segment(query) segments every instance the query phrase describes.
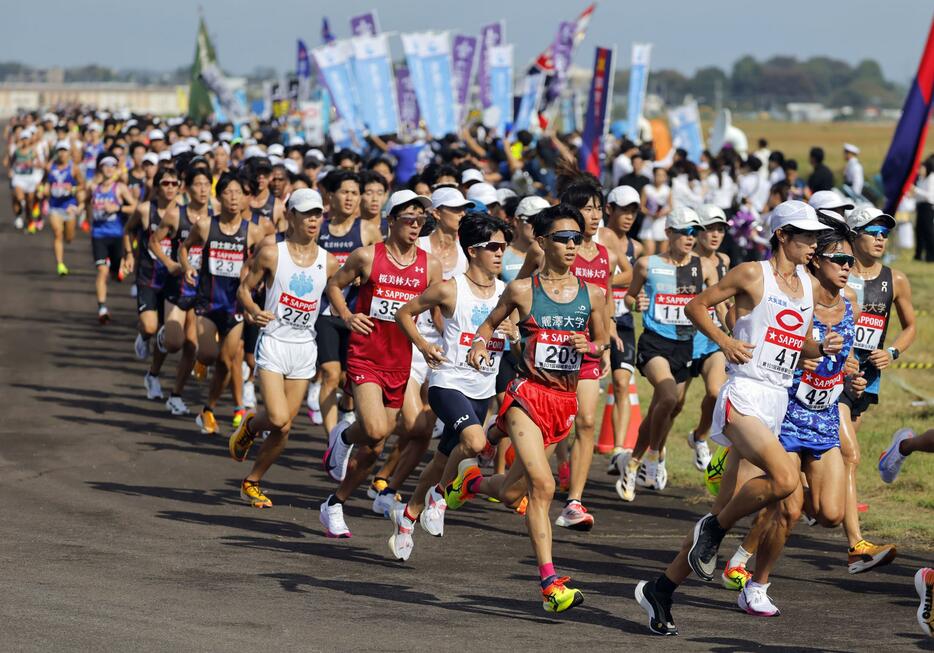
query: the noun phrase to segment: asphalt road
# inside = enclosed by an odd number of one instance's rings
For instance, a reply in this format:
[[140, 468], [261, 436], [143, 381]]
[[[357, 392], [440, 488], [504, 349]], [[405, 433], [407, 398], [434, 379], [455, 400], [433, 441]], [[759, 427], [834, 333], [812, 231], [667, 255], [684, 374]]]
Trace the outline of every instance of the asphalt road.
[[[785, 651], [923, 650], [930, 645], [917, 628], [912, 573], [928, 560], [904, 551], [892, 566], [856, 577], [846, 574], [843, 533], [800, 526], [775, 575], [771, 594], [784, 613], [779, 619], [755, 619], [736, 610], [735, 595], [715, 585], [691, 581], [679, 592], [675, 615], [682, 636], [667, 640], [646, 634], [644, 614], [631, 597], [636, 581], [657, 575], [708, 502], [677, 488], [622, 505], [597, 459], [588, 504], [597, 519], [593, 533], [555, 531], [555, 562], [585, 594], [585, 605], [560, 617], [547, 616], [538, 601], [537, 574], [521, 518], [498, 506], [478, 501], [449, 516], [445, 538], [434, 540], [418, 529], [413, 557], [405, 564], [391, 560], [387, 548], [389, 522], [371, 513], [363, 491], [347, 506], [353, 540], [326, 540], [318, 523], [318, 506], [333, 486], [320, 469], [325, 434], [303, 419], [286, 453], [264, 484], [276, 508], [259, 512], [240, 502], [237, 486], [247, 467], [229, 460], [224, 438], [201, 436], [191, 418], [169, 417], [161, 402], [145, 400], [142, 365], [132, 354], [135, 306], [127, 284], [112, 286], [114, 323], [102, 329], [96, 323], [90, 243], [83, 233], [68, 249], [69, 278], [56, 278], [48, 231], [33, 237], [11, 232], [6, 187], [0, 193], [0, 353], [0, 381], [5, 417], [0, 424], [0, 564], [4, 597], [0, 601], [1, 650], [265, 651], [553, 650], [752, 650]], [[185, 398], [196, 407], [205, 387], [192, 383]], [[722, 551], [732, 551], [738, 540], [731, 535]], [[218, 414], [229, 424], [229, 403]]]

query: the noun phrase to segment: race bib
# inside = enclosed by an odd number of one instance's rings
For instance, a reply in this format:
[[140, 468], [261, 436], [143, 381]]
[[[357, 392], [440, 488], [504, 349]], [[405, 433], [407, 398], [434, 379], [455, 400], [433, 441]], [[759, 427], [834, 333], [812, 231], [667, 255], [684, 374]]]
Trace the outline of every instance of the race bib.
[[844, 376], [842, 371], [831, 377], [824, 377], [809, 371], [804, 371], [795, 396], [797, 401], [807, 409], [816, 411], [828, 409], [837, 401], [844, 388]]
[[886, 323], [886, 317], [865, 312], [860, 315], [856, 325], [854, 347], [858, 349], [869, 351], [879, 349]]
[[[505, 349], [505, 340], [494, 336], [486, 343], [486, 347], [490, 355], [490, 364], [481, 363], [479, 371], [485, 374], [493, 374], [497, 372], [498, 368], [498, 363]], [[454, 356], [454, 362], [455, 366], [466, 369], [475, 370], [468, 362], [468, 357], [475, 334], [471, 333], [461, 332]]]
[[389, 287], [381, 286], [375, 286], [370, 305], [369, 317], [383, 321], [394, 321], [397, 310], [403, 305], [415, 297], [417, 293], [406, 292]]
[[537, 335], [534, 362], [535, 366], [542, 369], [567, 372], [579, 370], [583, 356], [570, 341], [571, 333], [562, 331], [540, 330]]
[[194, 246], [189, 249], [188, 259], [190, 266], [196, 270], [200, 270], [202, 263], [202, 258], [203, 246]]
[[[173, 244], [171, 238], [163, 238], [159, 243], [159, 247], [162, 251], [166, 257], [171, 258], [173, 251]], [[149, 252], [150, 256], [155, 260], [159, 260], [158, 259], [150, 247]]]
[[612, 292], [613, 294], [613, 299], [615, 307], [615, 316], [618, 317], [631, 313], [624, 300], [628, 292], [628, 288], [613, 288]]
[[318, 300], [306, 300], [298, 298], [283, 291], [278, 300], [276, 315], [277, 320], [294, 328], [299, 329], [311, 329], [314, 325], [313, 317], [318, 309]]
[[72, 184], [65, 182], [53, 182], [50, 189], [52, 198], [64, 198], [72, 195]]
[[243, 253], [238, 251], [211, 248], [209, 255], [209, 269], [211, 274], [215, 276], [231, 278], [239, 278], [242, 270], [243, 262]]
[[689, 326], [693, 323], [685, 316], [684, 307], [696, 296], [693, 294], [663, 294], [659, 293], [655, 295], [654, 312], [653, 316], [655, 320], [661, 324], [681, 326]]
[[773, 327], [769, 327], [759, 353], [757, 365], [762, 368], [788, 377], [792, 376], [799, 360], [800, 352], [805, 340], [803, 336], [799, 336]]

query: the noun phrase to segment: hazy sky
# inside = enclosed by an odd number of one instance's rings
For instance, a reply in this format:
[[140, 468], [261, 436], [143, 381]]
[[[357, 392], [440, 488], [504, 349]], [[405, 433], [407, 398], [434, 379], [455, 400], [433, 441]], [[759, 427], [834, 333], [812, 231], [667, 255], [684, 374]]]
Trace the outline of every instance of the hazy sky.
[[[749, 53], [760, 59], [780, 53], [799, 56], [827, 55], [854, 63], [864, 58], [877, 58], [888, 78], [907, 82], [915, 73], [934, 10], [931, 0], [761, 0], [728, 2], [724, 0], [605, 0], [599, 2], [585, 42], [577, 51], [576, 64], [591, 65], [595, 45], [619, 45], [619, 67], [628, 66], [628, 50], [633, 41], [653, 42], [652, 68], [674, 68], [689, 74], [702, 65], [730, 66], [739, 56]], [[319, 45], [321, 17], [326, 15], [337, 38], [349, 36], [349, 17], [376, 7], [382, 30], [394, 33], [442, 28], [475, 35], [482, 24], [505, 18], [508, 40], [516, 45], [516, 65], [523, 66], [553, 39], [559, 20], [570, 20], [589, 3], [563, 0], [405, 0], [390, 2], [375, 0], [202, 0], [203, 9], [223, 68], [234, 74], [244, 74], [258, 65], [271, 66], [283, 72], [294, 68], [295, 39], [300, 36], [312, 47]], [[37, 66], [99, 64], [123, 68], [171, 69], [192, 62], [198, 3], [185, 0], [157, 0], [143, 3], [135, 0], [44, 0], [6, 2], [0, 22], [0, 60], [18, 60]], [[401, 57], [401, 43], [395, 38], [391, 44], [396, 57]]]

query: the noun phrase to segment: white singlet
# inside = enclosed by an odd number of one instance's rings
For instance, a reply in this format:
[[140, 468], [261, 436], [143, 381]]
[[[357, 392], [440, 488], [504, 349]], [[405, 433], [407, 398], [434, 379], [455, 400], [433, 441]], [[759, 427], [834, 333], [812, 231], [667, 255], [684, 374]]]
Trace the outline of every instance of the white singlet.
[[274, 278], [271, 287], [267, 289], [265, 310], [275, 315], [275, 319], [262, 328], [263, 335], [284, 343], [303, 344], [314, 343], [316, 334], [315, 325], [320, 309], [321, 297], [327, 282], [327, 250], [319, 246], [316, 259], [309, 267], [298, 266], [293, 260], [288, 248], [287, 241], [277, 243], [278, 253], [278, 260]]

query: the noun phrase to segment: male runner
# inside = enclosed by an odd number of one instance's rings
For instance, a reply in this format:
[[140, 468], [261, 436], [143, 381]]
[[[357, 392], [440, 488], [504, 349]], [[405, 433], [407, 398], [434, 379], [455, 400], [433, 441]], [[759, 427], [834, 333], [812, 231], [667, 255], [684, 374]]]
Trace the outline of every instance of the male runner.
[[135, 202], [130, 192], [125, 185], [117, 180], [117, 160], [110, 156], [104, 156], [100, 162], [101, 181], [90, 189], [89, 209], [92, 223], [91, 230], [92, 251], [97, 271], [95, 283], [99, 322], [104, 325], [110, 321], [110, 315], [106, 305], [108, 276], [118, 280], [124, 266], [123, 225], [121, 221], [121, 213], [132, 213], [135, 207]]
[[34, 204], [37, 187], [34, 171], [39, 164], [38, 157], [33, 141], [33, 132], [31, 127], [23, 129], [19, 132], [15, 147], [8, 159], [6, 168], [11, 171], [13, 198], [14, 225], [16, 229], [23, 229], [26, 221], [32, 224], [32, 208]]
[[69, 270], [64, 261], [64, 245], [74, 239], [77, 216], [83, 209], [84, 199], [84, 179], [77, 165], [72, 161], [70, 144], [66, 141], [59, 141], [55, 147], [55, 158], [48, 169], [47, 180], [49, 191], [49, 219], [53, 234], [53, 247], [57, 268], [57, 274], [64, 276], [68, 274]]

